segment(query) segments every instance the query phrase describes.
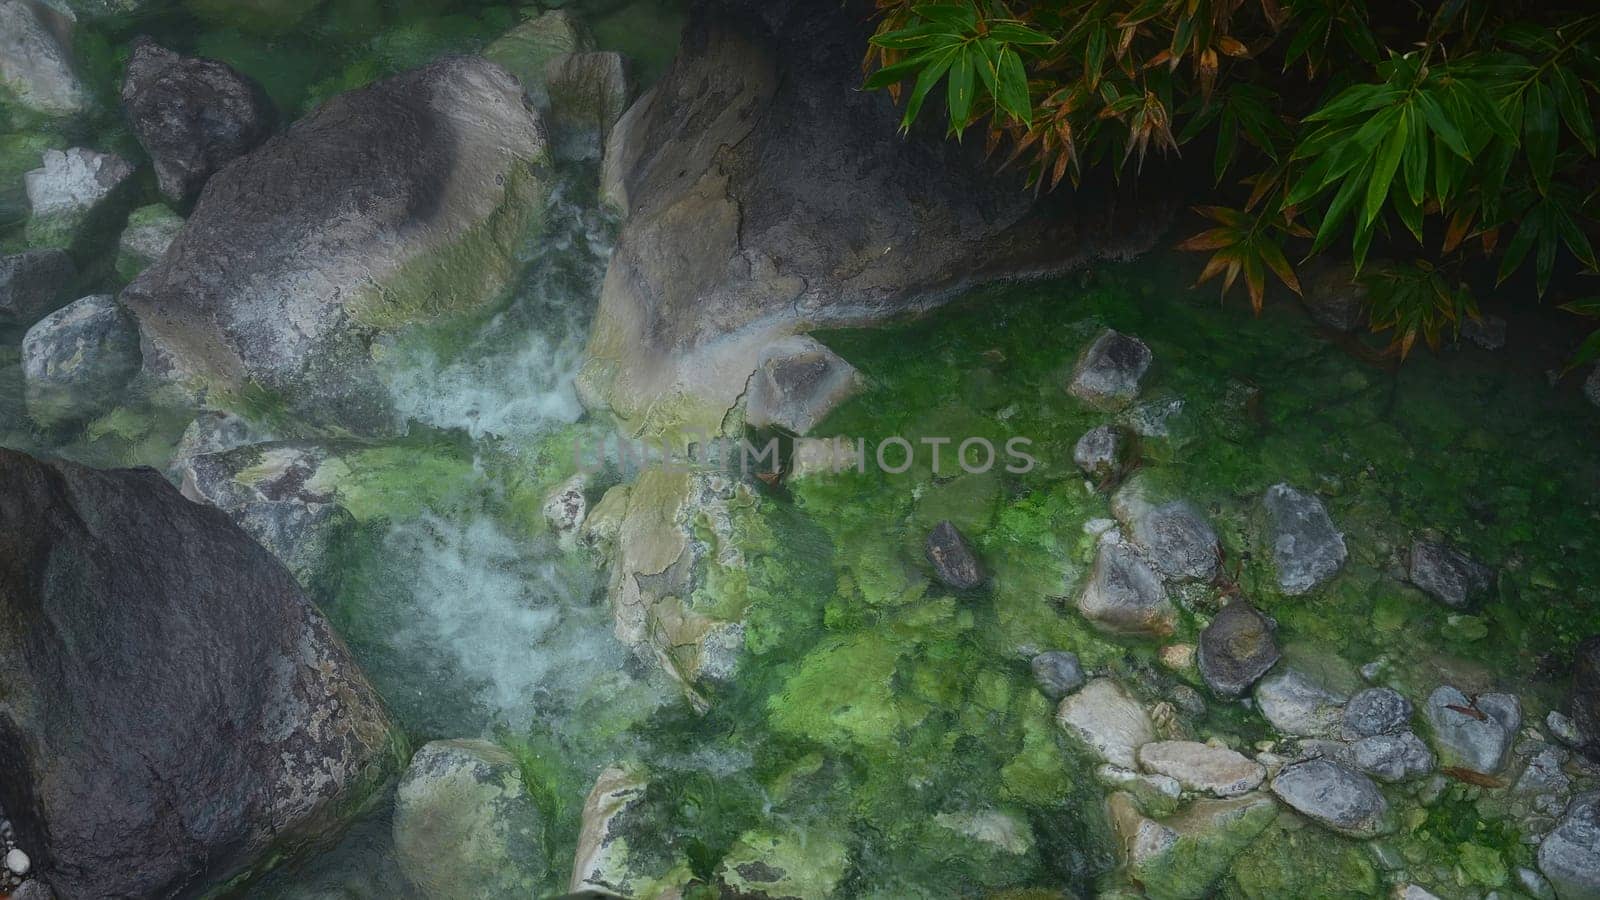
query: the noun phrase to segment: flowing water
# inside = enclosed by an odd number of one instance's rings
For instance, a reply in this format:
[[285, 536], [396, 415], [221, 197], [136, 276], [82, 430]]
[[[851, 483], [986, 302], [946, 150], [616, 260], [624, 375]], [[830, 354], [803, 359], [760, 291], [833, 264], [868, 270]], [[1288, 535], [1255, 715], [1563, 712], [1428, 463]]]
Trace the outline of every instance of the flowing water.
[[[511, 296], [480, 318], [401, 334], [382, 349], [387, 383], [414, 426], [406, 438], [348, 448], [339, 498], [358, 522], [310, 589], [390, 705], [414, 746], [437, 738], [488, 737], [512, 751], [545, 817], [546, 892], [565, 890], [584, 797], [602, 766], [628, 760], [652, 773], [637, 855], [705, 882], [754, 845], [804, 860], [803, 875], [845, 897], [980, 896], [1016, 887], [1094, 892], [1118, 861], [1094, 762], [1059, 731], [1027, 668], [1031, 652], [1058, 648], [1156, 698], [1199, 684], [1192, 671], [1168, 665], [1158, 642], [1104, 636], [1071, 609], [1110, 502], [1071, 462], [1077, 437], [1105, 420], [1062, 390], [1078, 353], [1103, 326], [1140, 336], [1155, 353], [1141, 400], [1140, 477], [1155, 489], [1192, 500], [1218, 528], [1232, 585], [1276, 619], [1287, 657], [1343, 691], [1360, 685], [1356, 667], [1379, 662], [1387, 682], [1418, 698], [1441, 682], [1515, 690], [1535, 723], [1564, 696], [1561, 664], [1600, 612], [1600, 418], [1571, 382], [1546, 377], [1564, 341], [1535, 316], [1512, 316], [1509, 348], [1492, 353], [1466, 345], [1420, 352], [1398, 369], [1366, 339], [1326, 335], [1285, 301], [1258, 317], [1189, 288], [1194, 261], [1162, 253], [1053, 280], [980, 289], [918, 322], [818, 336], [862, 371], [870, 385], [817, 430], [877, 445], [889, 437], [1028, 438], [1039, 465], [1027, 473], [968, 473], [919, 455], [909, 470], [797, 478], [768, 489], [733, 524], [744, 565], [713, 580], [711, 592], [742, 609], [747, 634], [735, 677], [698, 712], [668, 678], [615, 639], [598, 560], [551, 534], [539, 510], [547, 491], [573, 473], [572, 441], [607, 431], [583, 415], [572, 387], [617, 224], [595, 201], [596, 171], [580, 166], [560, 171]], [[284, 109], [302, 109], [335, 88], [492, 37], [517, 16], [507, 7], [384, 6], [379, 20], [339, 18], [358, 4], [332, 3], [305, 27], [350, 49], [326, 58], [290, 39], [195, 24], [173, 11], [88, 32], [86, 47], [113, 62], [136, 29], [154, 29], [182, 47], [227, 58], [264, 80]], [[1445, 896], [1478, 896], [1533, 859], [1517, 816], [1469, 785], [1453, 784], [1435, 798], [1403, 786], [1391, 795], [1406, 824], [1390, 843], [1417, 878]], [[1225, 897], [1376, 896], [1386, 891], [1381, 858], [1360, 842], [1312, 830], [1286, 814], [1252, 840], [1217, 886]], [[104, 465], [164, 464], [192, 412], [143, 397], [72, 433], [37, 432], [23, 414], [14, 334], [0, 354], [0, 443]], [[395, 861], [388, 804], [381, 802], [331, 849], [289, 862], [243, 892], [266, 898], [414, 897]], [[1276, 588], [1261, 540], [1259, 496], [1281, 480], [1322, 495], [1352, 552], [1339, 576], [1309, 599]], [[1400, 560], [1416, 534], [1440, 533], [1499, 570], [1493, 598], [1473, 610], [1447, 610], [1404, 583]], [[971, 537], [993, 578], [982, 597], [951, 593], [927, 578], [921, 543], [934, 523], [949, 519]], [[622, 41], [658, 71], [672, 42], [670, 6], [591, 9], [601, 41]], [[1245, 747], [1274, 739], [1263, 719], [1239, 704], [1210, 703], [1195, 711], [1166, 704], [1179, 733]], [[1192, 642], [1218, 597], [1186, 601], [1172, 643]], [[588, 485], [595, 500], [613, 473]]]

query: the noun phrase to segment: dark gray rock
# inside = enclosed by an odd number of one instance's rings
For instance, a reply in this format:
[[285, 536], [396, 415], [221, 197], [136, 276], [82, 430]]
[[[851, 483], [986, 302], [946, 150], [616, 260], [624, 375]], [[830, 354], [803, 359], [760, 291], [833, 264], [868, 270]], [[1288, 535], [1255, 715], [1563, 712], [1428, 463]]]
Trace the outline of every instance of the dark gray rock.
[[1319, 261], [1302, 274], [1301, 280], [1304, 285], [1304, 302], [1313, 319], [1319, 324], [1336, 331], [1349, 332], [1361, 327], [1367, 320], [1367, 288], [1356, 281], [1353, 268], [1347, 263]]
[[270, 101], [259, 84], [225, 64], [214, 60], [181, 56], [147, 39], [138, 39], [133, 46], [121, 95], [132, 128], [151, 158], [161, 192], [173, 202], [184, 203], [197, 196], [208, 179], [225, 164], [257, 147], [270, 135], [276, 118]]
[[1130, 536], [1161, 573], [1169, 579], [1208, 581], [1215, 577], [1220, 560], [1220, 544], [1212, 526], [1194, 505], [1184, 500], [1177, 500], [1139, 511], [1129, 524]]
[[1268, 488], [1263, 501], [1270, 520], [1270, 544], [1280, 586], [1285, 593], [1295, 595], [1307, 593], [1337, 573], [1348, 555], [1343, 535], [1334, 526], [1321, 500], [1313, 495], [1301, 492], [1286, 484], [1281, 483]]
[[1600, 406], [1600, 365], [1596, 365], [1584, 381], [1582, 389], [1585, 397], [1595, 406]]
[[1136, 398], [1142, 380], [1152, 360], [1152, 353], [1144, 343], [1136, 338], [1108, 329], [1100, 334], [1083, 353], [1076, 364], [1067, 390], [1072, 395], [1100, 408], [1115, 409], [1126, 405]]
[[951, 289], [996, 278], [1064, 269], [1102, 255], [1123, 255], [1147, 248], [1168, 219], [1175, 194], [1147, 186], [1113, 200], [1109, 183], [1035, 198], [1017, 179], [996, 176], [977, 142], [950, 142], [937, 126], [897, 134], [903, 110], [882, 92], [861, 90], [861, 61], [873, 28], [871, 6], [779, 0], [717, 0], [691, 6], [679, 55], [659, 82], [625, 114], [610, 139], [621, 151], [606, 180], [606, 196], [625, 199], [630, 212], [610, 263], [579, 388], [586, 407], [610, 409], [627, 421], [714, 427], [737, 400], [761, 348], [777, 337], [830, 326], [861, 325], [924, 311], [959, 294]]
[[1479, 317], [1468, 317], [1460, 323], [1460, 336], [1481, 348], [1487, 350], [1497, 350], [1505, 347], [1507, 335], [1507, 322], [1503, 318], [1493, 315], [1486, 315]]
[[983, 584], [986, 578], [982, 565], [970, 543], [950, 521], [940, 521], [932, 531], [926, 541], [925, 552], [937, 578], [946, 585], [957, 590], [971, 590]]
[[56, 900], [56, 896], [52, 890], [42, 882], [36, 879], [27, 880], [10, 895], [11, 900]]
[[1362, 690], [1353, 695], [1345, 706], [1343, 724], [1346, 735], [1351, 739], [1383, 734], [1397, 734], [1406, 730], [1414, 710], [1410, 700], [1390, 688], [1376, 687]]
[[189, 502], [152, 470], [99, 471], [0, 449], [0, 657], [6, 696], [0, 707], [0, 799], [21, 844], [35, 851], [37, 873], [65, 897], [146, 897], [194, 894], [332, 835], [400, 767], [402, 744], [377, 696], [328, 624], [282, 566], [217, 511]]
[[397, 786], [393, 827], [396, 855], [403, 874], [424, 896], [444, 900], [471, 900], [540, 895], [548, 859], [544, 850], [545, 819], [523, 779], [516, 759], [503, 748], [483, 740], [452, 740], [431, 742], [418, 750]]
[[1424, 707], [1424, 713], [1432, 729], [1433, 740], [1444, 765], [1458, 767], [1486, 775], [1494, 775], [1506, 766], [1512, 744], [1521, 725], [1520, 701], [1512, 694], [1486, 693], [1470, 698], [1454, 687], [1446, 685], [1438, 688], [1430, 695]]
[[1493, 570], [1479, 563], [1447, 544], [1419, 539], [1413, 544], [1409, 558], [1408, 575], [1410, 581], [1445, 605], [1454, 608], [1464, 608], [1488, 592], [1492, 584]]
[[1059, 700], [1085, 683], [1086, 679], [1076, 653], [1064, 651], [1048, 651], [1034, 656], [1030, 664], [1034, 680], [1044, 694], [1051, 700]]
[[79, 299], [36, 322], [23, 337], [22, 365], [25, 382], [25, 398], [30, 416], [42, 425], [53, 426], [89, 420], [111, 408], [141, 366], [138, 329], [129, 313], [110, 295], [98, 295]]
[[1169, 599], [1160, 575], [1137, 549], [1113, 531], [1102, 536], [1098, 542], [1096, 558], [1087, 583], [1077, 602], [1079, 612], [1096, 625], [1111, 632], [1157, 636], [1171, 635], [1176, 619], [1176, 612]]
[[76, 274], [76, 269], [69, 255], [62, 249], [39, 249], [0, 257], [0, 325], [26, 328], [60, 307], [67, 298]]
[[184, 495], [197, 502], [208, 503], [226, 512], [232, 520], [287, 566], [302, 583], [308, 583], [323, 567], [332, 543], [354, 523], [349, 513], [337, 503], [328, 477], [319, 477], [332, 455], [327, 448], [313, 444], [290, 442], [268, 442], [179, 458], [176, 467]]
[[546, 64], [545, 80], [550, 102], [549, 126], [552, 146], [557, 156], [567, 159], [598, 160], [606, 138], [633, 98], [634, 89], [631, 68], [626, 57], [612, 50], [560, 54]]
[[1571, 723], [1576, 733], [1578, 749], [1591, 760], [1600, 762], [1600, 635], [1593, 635], [1580, 642], [1576, 648], [1573, 668], [1569, 711]]
[[288, 413], [310, 424], [353, 433], [391, 433], [403, 424], [371, 360], [374, 342], [386, 332], [478, 308], [498, 294], [520, 266], [516, 252], [541, 197], [536, 164], [545, 157], [543, 130], [510, 74], [481, 58], [449, 58], [329, 99], [310, 115], [212, 176], [181, 233], [160, 261], [140, 274], [121, 297], [138, 316], [145, 346], [145, 370], [198, 390], [263, 390], [282, 400]]
[[1244, 599], [1235, 599], [1220, 611], [1200, 634], [1197, 653], [1198, 668], [1208, 687], [1217, 695], [1223, 697], [1240, 697], [1279, 660], [1280, 656], [1275, 640], [1273, 623]]
[[1537, 858], [1540, 871], [1550, 882], [1560, 900], [1600, 900], [1600, 792], [1589, 792], [1573, 798], [1559, 823], [1541, 842]]
[[1386, 831], [1387, 801], [1373, 782], [1366, 776], [1326, 759], [1313, 759], [1285, 767], [1272, 781], [1271, 790], [1286, 804], [1315, 821], [1335, 831], [1357, 838], [1371, 838]]
[[1384, 782], [1394, 783], [1427, 774], [1434, 770], [1435, 758], [1425, 743], [1412, 732], [1404, 731], [1397, 734], [1376, 734], [1353, 742], [1350, 755], [1354, 765], [1362, 771]]
[[1074, 462], [1084, 474], [1101, 483], [1110, 483], [1122, 475], [1126, 468], [1131, 454], [1132, 440], [1125, 428], [1112, 424], [1103, 424], [1088, 431], [1076, 443], [1073, 453]]
[[805, 435], [830, 412], [860, 388], [860, 378], [856, 369], [823, 345], [806, 336], [793, 336], [775, 342], [763, 350], [757, 368], [750, 378], [746, 393], [746, 424], [758, 428], [777, 426], [797, 435]]

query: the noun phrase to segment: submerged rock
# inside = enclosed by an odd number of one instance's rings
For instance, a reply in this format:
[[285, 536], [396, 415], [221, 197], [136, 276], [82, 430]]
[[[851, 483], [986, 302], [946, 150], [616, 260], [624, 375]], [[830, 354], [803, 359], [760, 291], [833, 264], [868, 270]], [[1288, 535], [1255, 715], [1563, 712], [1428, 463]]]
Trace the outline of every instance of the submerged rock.
[[1407, 728], [1414, 709], [1410, 701], [1394, 690], [1382, 687], [1363, 689], [1353, 695], [1345, 706], [1343, 718], [1343, 728], [1346, 736], [1352, 739], [1385, 734], [1398, 734]]
[[1140, 384], [1152, 360], [1151, 350], [1137, 338], [1108, 329], [1101, 333], [1083, 353], [1076, 364], [1068, 388], [1068, 393], [1097, 407], [1114, 409], [1127, 405], [1137, 396]]
[[607, 136], [632, 99], [633, 84], [628, 60], [619, 52], [602, 51], [567, 53], [555, 57], [546, 64], [545, 78], [550, 104], [549, 120], [552, 145], [557, 156], [567, 159], [592, 160], [599, 159]]
[[1460, 336], [1485, 350], [1499, 350], [1505, 346], [1507, 337], [1507, 321], [1501, 317], [1494, 315], [1486, 315], [1478, 317], [1468, 317], [1460, 323]]
[[1600, 896], [1600, 792], [1589, 792], [1573, 798], [1558, 824], [1540, 843], [1537, 856], [1539, 869], [1551, 884], [1560, 900], [1597, 900]]
[[1057, 701], [1083, 685], [1086, 679], [1077, 655], [1067, 651], [1050, 651], [1034, 656], [1030, 663], [1030, 668], [1036, 684], [1049, 700]]
[[1098, 626], [1113, 632], [1162, 636], [1171, 635], [1176, 618], [1176, 612], [1168, 597], [1160, 575], [1132, 545], [1122, 540], [1116, 532], [1108, 532], [1099, 539], [1094, 565], [1084, 589], [1077, 601], [1077, 608], [1082, 615]]
[[1583, 394], [1594, 406], [1600, 406], [1600, 364], [1596, 364], [1583, 384]]
[[947, 586], [957, 590], [972, 590], [982, 585], [986, 577], [981, 563], [967, 538], [950, 521], [940, 521], [930, 533], [925, 544], [925, 553], [938, 579]]
[[774, 342], [762, 351], [746, 390], [745, 424], [755, 428], [777, 426], [797, 435], [805, 435], [834, 409], [860, 389], [860, 376], [856, 369], [832, 351], [808, 336], [792, 336]]
[[580, 534], [584, 539], [609, 551], [611, 561], [608, 593], [616, 637], [642, 658], [653, 660], [688, 689], [692, 703], [706, 703], [694, 686], [703, 678], [715, 681], [729, 677], [742, 646], [743, 629], [732, 628], [744, 610], [696, 606], [713, 568], [740, 570], [746, 563], [736, 532], [738, 515], [755, 504], [750, 486], [716, 473], [694, 473], [656, 468], [643, 471], [633, 483], [612, 488], [587, 515]]
[[626, 766], [613, 764], [601, 771], [584, 803], [574, 864], [568, 890], [574, 894], [592, 890], [606, 896], [642, 897], [651, 896], [671, 897], [691, 878], [686, 863], [646, 859], [638, 850], [639, 836], [661, 828], [660, 823], [652, 820], [644, 802], [650, 782], [643, 772]]
[[1600, 635], [1593, 635], [1580, 642], [1576, 648], [1571, 685], [1570, 714], [1571, 730], [1575, 731], [1576, 745], [1591, 760], [1600, 761]]
[[139, 336], [133, 319], [111, 295], [96, 295], [79, 299], [38, 321], [25, 334], [22, 345], [22, 365], [28, 414], [39, 424], [50, 427], [84, 421], [105, 412], [115, 404], [140, 366]]
[[582, 524], [587, 513], [587, 500], [584, 494], [585, 476], [577, 474], [558, 485], [547, 497], [542, 507], [542, 513], [546, 522], [558, 536], [573, 535]]
[[183, 228], [185, 220], [160, 203], [137, 208], [129, 215], [127, 223], [118, 243], [117, 274], [130, 281], [145, 269], [161, 259]]
[[1325, 759], [1314, 759], [1287, 766], [1272, 780], [1271, 790], [1284, 802], [1309, 818], [1333, 830], [1356, 838], [1371, 838], [1386, 831], [1387, 800], [1368, 777]]
[[1362, 738], [1352, 745], [1350, 755], [1352, 763], [1360, 770], [1384, 782], [1398, 782], [1433, 772], [1435, 761], [1434, 755], [1424, 742], [1409, 730], [1396, 734], [1382, 733]]
[[142, 37], [134, 42], [121, 94], [130, 124], [152, 160], [161, 192], [171, 201], [183, 204], [197, 195], [208, 179], [225, 164], [253, 149], [271, 134], [275, 118], [272, 104], [259, 84], [220, 61], [183, 56]]
[[1277, 807], [1270, 797], [1258, 792], [1226, 800], [1199, 799], [1175, 816], [1158, 821], [1146, 817], [1129, 794], [1117, 793], [1108, 798], [1108, 810], [1129, 874], [1144, 886], [1149, 896], [1196, 900], [1213, 895], [1213, 885], [1228, 869], [1234, 858], [1248, 847], [1277, 817]]
[[717, 871], [718, 880], [732, 892], [729, 896], [803, 900], [832, 898], [849, 865], [849, 850], [842, 842], [824, 833], [812, 830], [796, 833], [760, 830], [743, 834], [729, 851]]
[[0, 632], [0, 676], [6, 685], [6, 727], [0, 729], [0, 757], [8, 761], [0, 798], [21, 843], [36, 854], [35, 868], [63, 897], [170, 896], [241, 875], [334, 832], [399, 768], [402, 744], [379, 699], [328, 624], [282, 566], [216, 510], [191, 503], [152, 470], [100, 471], [0, 450]]
[[1445, 766], [1462, 768], [1485, 775], [1494, 775], [1506, 766], [1512, 744], [1521, 725], [1520, 701], [1514, 694], [1486, 693], [1469, 698], [1453, 686], [1438, 687], [1428, 698], [1423, 710], [1432, 730], [1433, 739]]
[[68, 115], [87, 109], [91, 97], [74, 71], [71, 49], [75, 19], [59, 5], [35, 0], [0, 0], [0, 85], [24, 106], [51, 115]]
[[1334, 526], [1321, 500], [1313, 495], [1303, 493], [1283, 482], [1268, 489], [1263, 502], [1271, 521], [1271, 548], [1280, 586], [1285, 593], [1295, 595], [1307, 593], [1336, 574], [1348, 556], [1344, 537]]
[[1450, 546], [1439, 542], [1420, 540], [1413, 544], [1409, 558], [1408, 577], [1411, 582], [1445, 605], [1457, 609], [1465, 607], [1488, 592], [1492, 583], [1493, 571]]
[[1211, 525], [1194, 505], [1184, 500], [1176, 500], [1142, 510], [1134, 515], [1127, 524], [1130, 538], [1163, 575], [1170, 579], [1209, 581], [1215, 577], [1221, 557], [1220, 543]]
[[1354, 269], [1348, 263], [1318, 261], [1309, 272], [1302, 273], [1302, 281], [1305, 285], [1304, 302], [1313, 319], [1318, 323], [1335, 331], [1350, 332], [1362, 326], [1367, 318], [1368, 288], [1356, 280]]
[[178, 478], [182, 480], [183, 466], [191, 459], [197, 456], [225, 451], [251, 443], [257, 443], [265, 438], [248, 421], [236, 415], [223, 411], [207, 410], [199, 413], [182, 434], [173, 455], [173, 469]]
[[1131, 454], [1131, 440], [1124, 428], [1112, 424], [1103, 424], [1085, 433], [1075, 445], [1073, 453], [1074, 462], [1084, 474], [1101, 483], [1111, 483], [1125, 471]]
[[120, 157], [79, 147], [64, 151], [47, 149], [42, 159], [42, 166], [25, 174], [25, 185], [31, 208], [35, 216], [52, 216], [84, 213], [108, 196], [116, 187], [133, 174], [133, 167]]
[[1259, 787], [1265, 777], [1265, 767], [1233, 750], [1191, 741], [1160, 741], [1144, 744], [1137, 750], [1137, 759], [1144, 770], [1175, 778], [1185, 790], [1201, 792], [1223, 798], [1241, 795]]
[[534, 166], [545, 157], [542, 128], [506, 72], [480, 58], [449, 58], [330, 99], [309, 116], [212, 177], [184, 229], [163, 258], [129, 285], [122, 298], [137, 313], [145, 340], [147, 371], [196, 389], [266, 391], [306, 423], [354, 433], [386, 433], [399, 428], [398, 414], [371, 366], [371, 343], [383, 332], [477, 308], [501, 291], [518, 267], [516, 252], [541, 194]]
[[38, 249], [0, 257], [0, 326], [27, 327], [59, 308], [66, 299], [77, 273], [71, 257], [62, 249]]
[[1275, 639], [1273, 622], [1244, 599], [1236, 599], [1220, 611], [1201, 633], [1198, 646], [1197, 661], [1201, 676], [1211, 690], [1220, 697], [1240, 697], [1276, 664], [1280, 655]]
[[480, 740], [449, 740], [431, 742], [417, 751], [396, 790], [393, 830], [396, 857], [403, 874], [424, 896], [441, 900], [474, 900], [538, 895], [546, 870], [543, 815], [523, 782], [516, 759], [498, 745]]
[[133, 175], [134, 167], [120, 157], [79, 147], [64, 151], [51, 149], [43, 154], [41, 167], [27, 172], [23, 178], [32, 213], [26, 229], [29, 242], [36, 246], [68, 247], [103, 209], [111, 209], [116, 205], [107, 201]]
[[1154, 727], [1143, 706], [1114, 681], [1102, 677], [1091, 681], [1080, 690], [1064, 698], [1057, 710], [1056, 721], [1063, 729], [1080, 740], [1101, 759], [1125, 769], [1137, 768], [1136, 750], [1155, 739]]
[[630, 209], [608, 269], [578, 389], [588, 409], [610, 409], [626, 422], [653, 430], [677, 426], [715, 428], [737, 401], [762, 349], [776, 338], [831, 326], [858, 326], [922, 311], [957, 295], [951, 288], [1023, 273], [1056, 270], [1097, 256], [1145, 248], [1166, 218], [1172, 195], [1147, 189], [1114, 203], [1098, 189], [1037, 199], [994, 174], [975, 149], [930, 133], [897, 134], [901, 112], [883, 92], [861, 91], [860, 58], [873, 24], [853, 8], [791, 0], [735, 0], [691, 7], [683, 45], [670, 70], [612, 129], [617, 166], [608, 165], [606, 196]]
[[279, 442], [254, 444], [181, 458], [175, 463], [185, 497], [220, 508], [291, 570], [305, 584], [323, 570], [332, 542], [354, 523], [349, 513], [337, 503], [330, 477], [324, 476], [322, 469], [332, 456], [326, 447], [307, 443]]
[[1321, 687], [1297, 669], [1287, 668], [1260, 680], [1255, 687], [1254, 698], [1258, 709], [1278, 731], [1291, 736], [1326, 738], [1337, 737], [1341, 724], [1344, 698]]

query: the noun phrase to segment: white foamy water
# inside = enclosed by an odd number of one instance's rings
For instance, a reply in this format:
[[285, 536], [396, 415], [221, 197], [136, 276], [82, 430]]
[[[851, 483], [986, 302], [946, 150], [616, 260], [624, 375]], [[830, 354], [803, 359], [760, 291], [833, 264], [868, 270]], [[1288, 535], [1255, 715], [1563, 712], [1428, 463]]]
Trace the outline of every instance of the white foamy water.
[[612, 223], [570, 179], [554, 184], [544, 215], [545, 231], [534, 242], [521, 280], [508, 306], [444, 354], [431, 342], [415, 335], [398, 339], [385, 354], [385, 376], [398, 409], [411, 420], [439, 428], [463, 430], [474, 437], [526, 438], [575, 420], [583, 413], [572, 384], [582, 362], [587, 328], [612, 248]]

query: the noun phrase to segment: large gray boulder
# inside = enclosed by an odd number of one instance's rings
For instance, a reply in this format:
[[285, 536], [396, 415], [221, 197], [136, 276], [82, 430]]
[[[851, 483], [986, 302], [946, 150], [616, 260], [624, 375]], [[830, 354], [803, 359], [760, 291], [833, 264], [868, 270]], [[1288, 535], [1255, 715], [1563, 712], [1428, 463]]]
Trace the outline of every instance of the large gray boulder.
[[630, 422], [661, 430], [679, 426], [715, 428], [736, 401], [763, 348], [775, 338], [827, 326], [864, 325], [925, 310], [955, 295], [954, 289], [988, 279], [1054, 271], [1095, 258], [1143, 249], [1159, 231], [1170, 198], [1148, 188], [1121, 205], [1106, 202], [1101, 188], [1037, 198], [1014, 178], [998, 177], [976, 143], [948, 141], [935, 122], [897, 135], [901, 111], [885, 93], [861, 91], [861, 62], [871, 30], [871, 4], [860, 0], [840, 4], [777, 0], [710, 0], [692, 7], [678, 56], [660, 81], [620, 119], [610, 141], [619, 149], [605, 194], [625, 200], [629, 211], [606, 277], [579, 392], [588, 407], [609, 408]]
[[1263, 502], [1270, 521], [1270, 546], [1280, 588], [1287, 594], [1296, 595], [1307, 593], [1336, 574], [1348, 555], [1343, 535], [1336, 529], [1321, 500], [1281, 482], [1267, 489]]
[[141, 897], [191, 895], [267, 864], [305, 844], [329, 838], [399, 767], [402, 745], [379, 699], [328, 624], [285, 569], [219, 512], [190, 502], [152, 470], [99, 471], [0, 449], [0, 660], [0, 759], [6, 760], [0, 800], [38, 872], [62, 897]]
[[1600, 792], [1589, 792], [1573, 798], [1560, 822], [1541, 842], [1537, 857], [1540, 870], [1550, 882], [1560, 900], [1600, 900]]
[[1118, 425], [1102, 424], [1085, 433], [1074, 446], [1073, 455], [1074, 462], [1083, 473], [1102, 485], [1111, 483], [1127, 469], [1133, 441], [1127, 430]]
[[85, 421], [110, 409], [140, 368], [139, 335], [133, 319], [111, 295], [97, 295], [79, 299], [36, 322], [26, 333], [21, 344], [25, 399], [30, 416], [41, 425], [51, 427]]
[[43, 154], [40, 167], [24, 174], [24, 184], [32, 214], [27, 226], [27, 238], [35, 246], [67, 247], [92, 230], [97, 221], [114, 212], [127, 192], [118, 190], [128, 183], [134, 172], [133, 166], [118, 156], [81, 147], [64, 150], [49, 149]]
[[393, 831], [397, 860], [406, 878], [426, 897], [442, 900], [510, 900], [540, 895], [548, 859], [544, 850], [544, 817], [523, 781], [517, 760], [501, 747], [483, 740], [449, 740], [431, 742], [418, 750], [397, 787]]
[[225, 164], [253, 149], [270, 135], [275, 117], [271, 103], [260, 85], [220, 61], [182, 56], [145, 38], [134, 42], [122, 90], [122, 100], [133, 130], [151, 157], [160, 190], [168, 199], [181, 204], [195, 197], [208, 179]]
[[0, 84], [25, 106], [50, 115], [69, 115], [86, 109], [90, 101], [89, 94], [74, 71], [71, 52], [74, 17], [59, 6], [35, 0], [0, 0]]
[[263, 391], [309, 423], [352, 432], [388, 432], [400, 426], [391, 400], [372, 369], [372, 346], [379, 334], [479, 307], [503, 289], [518, 267], [516, 252], [539, 201], [538, 163], [544, 158], [543, 128], [507, 72], [480, 58], [449, 58], [337, 97], [212, 177], [183, 230], [159, 263], [146, 270], [124, 291], [123, 300], [137, 313], [144, 338], [146, 370], [198, 390]]
[[28, 327], [57, 308], [66, 300], [76, 274], [76, 269], [70, 256], [63, 249], [38, 249], [0, 257], [0, 325]]

